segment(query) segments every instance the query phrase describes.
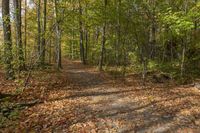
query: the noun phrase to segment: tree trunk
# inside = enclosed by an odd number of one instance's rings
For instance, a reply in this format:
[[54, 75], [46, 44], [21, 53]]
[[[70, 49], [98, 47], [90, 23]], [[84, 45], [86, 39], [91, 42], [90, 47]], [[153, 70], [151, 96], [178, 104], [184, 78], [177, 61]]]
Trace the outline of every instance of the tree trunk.
[[147, 64], [148, 62], [146, 56], [145, 58], [142, 52], [142, 58], [143, 70], [142, 75], [143, 83], [145, 86], [146, 79], [147, 71], [148, 67], [147, 69]]
[[52, 56], [51, 52], [53, 51], [51, 51], [52, 45], [52, 39], [50, 39], [49, 46], [49, 64], [51, 64], [51, 60]]
[[183, 78], [185, 69], [185, 56], [186, 48], [186, 44], [182, 38], [182, 50], [181, 63], [181, 78]]
[[[104, 21], [103, 27], [102, 31], [103, 29], [102, 34], [102, 43], [100, 57], [99, 65], [99, 69], [101, 72], [103, 68], [104, 56], [105, 47], [106, 39], [106, 18]], [[104, 8], [106, 12], [107, 5], [107, 0], [104, 0]], [[106, 13], [104, 14], [106, 17]]]
[[[186, 37], [182, 39], [182, 48], [181, 63], [181, 78], [183, 79], [185, 72], [185, 60], [186, 46], [188, 42], [188, 33], [186, 33], [185, 36]], [[185, 1], [185, 14], [187, 14], [188, 8], [188, 1]]]
[[99, 70], [102, 71], [103, 67], [104, 56], [105, 46], [106, 39], [105, 34], [105, 29], [106, 29], [104, 24], [102, 34], [102, 43], [100, 57], [99, 66]]
[[25, 15], [24, 22], [24, 58], [26, 64], [27, 56], [27, 0], [25, 0], [25, 10], [24, 17]]
[[[40, 16], [41, 18], [40, 9], [41, 0], [38, 0], [38, 1], [37, 5], [38, 3], [37, 8], [37, 24], [38, 28], [37, 26], [38, 30], [37, 28], [38, 32], [37, 44], [38, 50], [38, 57], [42, 56], [40, 55], [41, 47], [41, 27], [40, 20], [41, 22], [40, 18], [41, 20]], [[39, 63], [40, 65], [40, 60]]]
[[47, 14], [46, 16], [47, 12], [47, 0], [44, 0], [44, 6], [43, 13], [44, 17], [43, 20], [43, 28], [42, 33], [43, 31], [42, 36], [41, 47], [40, 51], [41, 49], [41, 64], [44, 65], [45, 61], [45, 52], [46, 38], [46, 26], [47, 16], [46, 18]]
[[85, 64], [85, 54], [84, 47], [84, 43], [83, 38], [84, 40], [84, 36], [83, 33], [84, 35], [83, 29], [82, 14], [83, 14], [82, 11], [81, 1], [79, 0], [79, 25], [80, 39], [80, 55], [82, 63]]
[[14, 8], [15, 19], [16, 31], [16, 37], [17, 49], [18, 53], [17, 51], [19, 62], [19, 71], [23, 70], [25, 66], [24, 63], [24, 56], [23, 52], [22, 39], [22, 33], [21, 28], [22, 24], [21, 17], [21, 0], [13, 0]]
[[71, 52], [71, 58], [73, 61], [74, 57], [74, 38], [75, 40], [74, 33], [74, 29], [72, 29], [72, 44], [71, 49], [72, 47]]
[[3, 25], [4, 41], [4, 51], [5, 65], [6, 75], [6, 79], [13, 79], [14, 75], [14, 73], [12, 63], [13, 58], [12, 53], [12, 47], [11, 30], [10, 20], [9, 7], [9, 0], [2, 0], [2, 11]]
[[150, 3], [152, 7], [153, 5], [153, 8], [152, 12], [150, 16], [151, 16], [150, 19], [151, 19], [150, 34], [149, 38], [150, 50], [151, 50], [150, 53], [150, 58], [154, 59], [153, 58], [155, 57], [155, 53], [156, 39], [156, 15], [155, 11], [156, 5], [155, 4], [155, 0], [152, 0]]
[[57, 0], [54, 0], [54, 5], [55, 3], [54, 8], [54, 12], [56, 23], [56, 61], [57, 69], [62, 69], [61, 54], [61, 33], [59, 25], [58, 13]]
[[85, 48], [86, 46], [85, 51], [85, 59], [87, 62], [88, 58], [88, 49], [89, 45], [88, 47], [89, 43], [89, 33], [86, 29], [85, 34]]
[[117, 0], [117, 14], [118, 12], [117, 21], [117, 33], [116, 48], [116, 62], [117, 66], [120, 65], [120, 53], [119, 55], [120, 51], [121, 39], [121, 0]]

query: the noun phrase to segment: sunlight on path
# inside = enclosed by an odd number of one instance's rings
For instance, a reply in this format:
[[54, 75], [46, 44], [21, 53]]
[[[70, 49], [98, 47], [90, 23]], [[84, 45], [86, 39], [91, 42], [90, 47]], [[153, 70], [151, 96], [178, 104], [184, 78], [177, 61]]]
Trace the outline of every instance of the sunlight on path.
[[[98, 73], [95, 68], [84, 66], [77, 62], [67, 62], [64, 66], [63, 74], [59, 75], [54, 84], [46, 90], [46, 99], [44, 103], [30, 108], [24, 111], [24, 119], [21, 120], [21, 124], [24, 130], [25, 126], [29, 130], [46, 132], [49, 131], [58, 132], [89, 133], [126, 133], [133, 132], [142, 133], [151, 132], [160, 133], [181, 131], [180, 132], [187, 130], [192, 132], [196, 132], [200, 131], [199, 126], [200, 128], [200, 94], [188, 89], [180, 88], [168, 88], [162, 85], [161, 87], [157, 86], [151, 87], [141, 88], [141, 86], [136, 84], [130, 86], [123, 85], [118, 81], [113, 82], [112, 78], [108, 78], [109, 75]], [[135, 79], [132, 79], [135, 84]]]

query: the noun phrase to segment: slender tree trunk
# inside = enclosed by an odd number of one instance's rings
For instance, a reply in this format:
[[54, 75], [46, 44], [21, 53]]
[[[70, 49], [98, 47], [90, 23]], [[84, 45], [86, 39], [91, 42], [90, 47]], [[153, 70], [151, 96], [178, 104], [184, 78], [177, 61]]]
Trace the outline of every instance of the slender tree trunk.
[[45, 53], [46, 39], [46, 28], [47, 14], [46, 16], [47, 12], [47, 0], [44, 0], [44, 5], [43, 9], [44, 7], [43, 12], [44, 17], [43, 20], [43, 28], [42, 33], [43, 31], [42, 36], [41, 47], [40, 51], [41, 49], [41, 64], [44, 65], [45, 61]]
[[[37, 7], [37, 24], [38, 28], [37, 26], [38, 30], [37, 28], [38, 32], [37, 44], [38, 50], [38, 57], [42, 56], [40, 55], [41, 47], [41, 24], [40, 23], [41, 19], [40, 16], [41, 18], [40, 8], [41, 0], [38, 0]], [[40, 65], [40, 60], [39, 63]]]
[[144, 47], [146, 46], [141, 46], [140, 52], [142, 64], [143, 68], [142, 66], [143, 69], [142, 74], [143, 84], [145, 85], [146, 80], [147, 68], [148, 61], [146, 55], [146, 51]]
[[74, 29], [72, 29], [72, 54], [71, 52], [72, 56], [71, 57], [73, 61], [74, 58], [74, 38], [75, 40], [74, 33]]
[[[121, 40], [123, 47], [123, 58], [124, 56], [123, 61], [123, 77], [127, 76], [126, 75], [127, 60], [127, 56], [128, 58], [127, 53], [127, 48], [125, 44], [130, 44], [130, 40], [127, 40], [129, 39], [125, 37], [124, 37], [122, 42]], [[122, 34], [124, 33], [125, 35], [127, 33], [129, 26], [130, 23], [128, 19], [126, 22], [126, 26], [124, 32]], [[129, 12], [128, 14], [130, 14]]]
[[49, 64], [51, 64], [51, 60], [52, 56], [51, 52], [53, 51], [51, 51], [52, 45], [52, 39], [50, 39], [49, 46]]
[[174, 55], [173, 52], [173, 37], [171, 37], [170, 44], [170, 48], [171, 58], [171, 62], [172, 62], [174, 58], [173, 55]]
[[[70, 45], [69, 46], [69, 58], [72, 59], [72, 48], [73, 42], [71, 38], [69, 41]], [[73, 33], [73, 28], [71, 31], [71, 37]]]
[[[71, 53], [71, 58], [73, 61], [75, 56], [76, 58], [76, 52], [74, 48], [75, 40], [75, 31], [74, 30], [76, 29], [72, 28], [72, 40]], [[75, 11], [75, 5], [73, 1], [75, 0], [71, 0], [72, 5], [73, 7], [73, 11]], [[75, 19], [73, 15], [73, 23], [75, 23]]]
[[27, 0], [25, 0], [25, 10], [24, 17], [25, 15], [24, 24], [24, 58], [26, 64], [27, 56]]
[[[185, 60], [186, 46], [188, 42], [188, 33], [185, 34], [185, 40], [183, 37], [182, 42], [182, 49], [181, 64], [181, 78], [183, 79], [185, 72]], [[187, 14], [188, 6], [188, 1], [185, 1], [185, 14]]]
[[56, 63], [57, 63], [57, 43], [56, 34], [55, 37], [53, 41], [54, 46], [53, 51], [54, 49], [53, 56], [53, 62]]
[[137, 46], [139, 49], [139, 53], [142, 66], [143, 71], [142, 72], [142, 76], [143, 84], [145, 85], [146, 76], [147, 70], [147, 60], [145, 56], [146, 56], [145, 53], [144, 44], [142, 44], [140, 43], [140, 39], [137, 34], [137, 32], [135, 32], [135, 34], [137, 42]]
[[182, 38], [182, 50], [181, 63], [181, 78], [183, 78], [185, 69], [185, 56], [186, 48], [186, 44]]
[[106, 29], [104, 25], [103, 27], [102, 31], [103, 29], [102, 34], [102, 43], [100, 57], [99, 66], [99, 70], [102, 71], [103, 69], [104, 53], [105, 49], [106, 36], [105, 38], [105, 34], [106, 32], [105, 29]]
[[6, 75], [6, 79], [13, 79], [14, 77], [14, 73], [12, 64], [13, 58], [12, 51], [12, 47], [11, 30], [10, 20], [9, 3], [10, 5], [9, 0], [2, 0], [2, 11], [3, 25], [4, 41], [4, 51], [5, 65]]
[[82, 10], [81, 1], [79, 0], [79, 25], [80, 39], [80, 55], [82, 63], [85, 64], [85, 55], [84, 51], [85, 53], [84, 48], [84, 39], [83, 41], [84, 37], [84, 34], [83, 36], [84, 32], [83, 29], [82, 14], [83, 14]]
[[147, 67], [147, 60], [145, 59], [142, 60], [143, 68], [143, 72], [142, 77], [144, 85], [146, 81]]
[[[156, 38], [156, 32], [155, 21], [153, 18], [152, 23], [152, 24], [150, 32], [150, 41], [149, 41], [151, 49], [150, 54], [150, 58], [154, 58], [155, 54]], [[154, 19], [154, 16], [153, 17]]]
[[[104, 22], [102, 30], [102, 43], [100, 56], [99, 65], [99, 70], [102, 71], [103, 69], [104, 55], [105, 48], [106, 38], [106, 20], [104, 20]], [[107, 0], [104, 0], [104, 8], [106, 12], [107, 6]], [[104, 14], [105, 16], [107, 15], [105, 14]]]
[[120, 58], [119, 54], [120, 52], [121, 38], [121, 0], [117, 0], [117, 14], [118, 12], [117, 21], [117, 34], [116, 49], [116, 58], [117, 56], [116, 61], [117, 67], [120, 63]]
[[22, 24], [21, 17], [21, 0], [13, 0], [14, 7], [15, 11], [14, 14], [15, 12], [15, 17], [16, 33], [16, 39], [18, 52], [16, 53], [18, 53], [19, 65], [19, 71], [23, 70], [25, 66], [24, 63], [24, 56], [23, 52], [22, 39], [22, 33], [21, 28]]
[[156, 18], [155, 20], [156, 15], [155, 11], [156, 5], [155, 4], [155, 0], [152, 0], [150, 3], [153, 8], [152, 13], [150, 16], [151, 16], [151, 20], [150, 33], [149, 39], [150, 49], [151, 50], [150, 53], [150, 58], [154, 58], [155, 54], [156, 39]]
[[[193, 40], [194, 44], [194, 48], [196, 44], [199, 44], [197, 43], [198, 33], [197, 35], [198, 29], [198, 20], [195, 20], [194, 23], [194, 38], [193, 36], [194, 42]], [[198, 0], [195, 0], [195, 4], [197, 4]]]
[[88, 47], [89, 43], [89, 33], [86, 29], [85, 34], [85, 59], [87, 62], [88, 58], [88, 49], [89, 45]]
[[54, 0], [54, 12], [56, 23], [56, 54], [57, 52], [56, 57], [56, 61], [57, 69], [62, 69], [61, 54], [61, 31], [59, 25], [58, 13], [57, 0]]

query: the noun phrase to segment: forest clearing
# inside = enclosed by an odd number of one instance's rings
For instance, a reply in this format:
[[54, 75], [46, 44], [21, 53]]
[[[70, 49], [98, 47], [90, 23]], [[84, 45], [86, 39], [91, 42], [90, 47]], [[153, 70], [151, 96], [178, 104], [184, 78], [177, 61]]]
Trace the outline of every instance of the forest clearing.
[[0, 0], [0, 104], [0, 133], [200, 133], [200, 37], [200, 0], [155, 0]]

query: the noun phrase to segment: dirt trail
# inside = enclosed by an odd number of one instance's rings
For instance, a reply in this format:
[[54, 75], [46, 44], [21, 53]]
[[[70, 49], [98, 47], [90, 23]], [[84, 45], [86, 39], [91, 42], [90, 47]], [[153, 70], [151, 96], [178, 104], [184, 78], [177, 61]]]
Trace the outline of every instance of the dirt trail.
[[59, 74], [55, 73], [49, 74], [47, 81], [41, 82], [40, 92], [38, 98], [44, 100], [44, 103], [36, 105], [23, 111], [21, 115], [20, 124], [21, 128], [17, 128], [20, 130], [43, 132], [56, 132], [93, 133], [97, 132], [100, 133], [135, 133], [133, 132], [141, 133], [152, 132], [156, 133], [175, 132], [200, 132], [200, 93], [194, 88], [186, 88], [160, 84], [159, 85], [149, 84], [145, 87], [141, 86], [139, 81], [133, 76], [127, 77], [126, 82], [127, 85], [123, 85], [120, 80], [116, 81], [111, 79], [108, 75], [100, 73], [94, 68], [81, 65], [79, 62], [71, 62], [65, 62], [63, 71]]

